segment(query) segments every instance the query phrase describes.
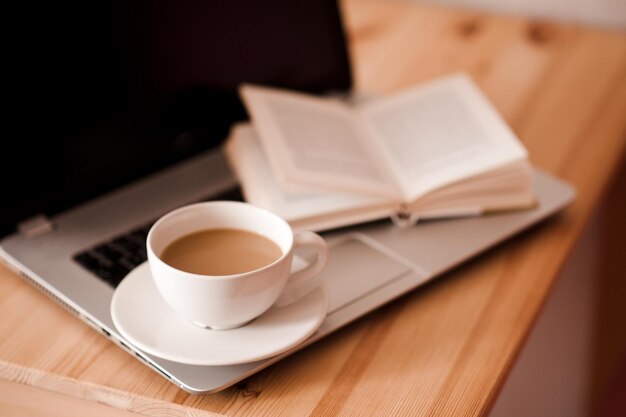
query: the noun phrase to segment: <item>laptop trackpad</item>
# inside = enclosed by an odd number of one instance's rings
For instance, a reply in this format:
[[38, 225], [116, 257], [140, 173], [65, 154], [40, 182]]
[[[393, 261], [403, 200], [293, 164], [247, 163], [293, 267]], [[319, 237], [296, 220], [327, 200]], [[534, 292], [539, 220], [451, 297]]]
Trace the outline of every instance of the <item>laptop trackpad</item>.
[[337, 241], [330, 243], [330, 256], [322, 275], [326, 282], [330, 300], [329, 313], [391, 282], [395, 279], [411, 271], [409, 267], [393, 259], [388, 255], [368, 244], [366, 240], [360, 238], [359, 234], [345, 236]]

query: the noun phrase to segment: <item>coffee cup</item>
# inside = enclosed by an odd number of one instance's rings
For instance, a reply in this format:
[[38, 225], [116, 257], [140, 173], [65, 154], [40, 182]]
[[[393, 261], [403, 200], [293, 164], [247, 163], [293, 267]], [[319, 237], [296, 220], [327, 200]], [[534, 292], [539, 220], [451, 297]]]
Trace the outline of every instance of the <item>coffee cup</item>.
[[[199, 326], [217, 330], [231, 329], [242, 326], [262, 314], [274, 305], [285, 305], [295, 302], [321, 284], [319, 273], [325, 266], [328, 250], [324, 240], [317, 234], [307, 231], [294, 232], [287, 222], [267, 210], [245, 203], [229, 201], [214, 201], [194, 204], [177, 209], [161, 217], [152, 227], [147, 238], [147, 254], [152, 277], [160, 294], [170, 307], [186, 320]], [[294, 253], [308, 247], [317, 253], [316, 258], [303, 269], [296, 272], [291, 272]]]

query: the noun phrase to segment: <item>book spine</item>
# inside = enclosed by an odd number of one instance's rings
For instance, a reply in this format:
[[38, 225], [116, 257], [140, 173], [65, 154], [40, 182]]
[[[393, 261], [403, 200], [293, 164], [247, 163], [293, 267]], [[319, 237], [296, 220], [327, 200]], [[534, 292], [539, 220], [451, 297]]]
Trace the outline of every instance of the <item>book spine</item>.
[[391, 219], [394, 225], [403, 228], [414, 226], [421, 220], [426, 220], [444, 218], [458, 218], [479, 216], [485, 213], [485, 210], [479, 207], [468, 207], [446, 210], [438, 210], [435, 212], [427, 213], [429, 212], [421, 213], [411, 211], [408, 206], [402, 205], [397, 211], [392, 214]]

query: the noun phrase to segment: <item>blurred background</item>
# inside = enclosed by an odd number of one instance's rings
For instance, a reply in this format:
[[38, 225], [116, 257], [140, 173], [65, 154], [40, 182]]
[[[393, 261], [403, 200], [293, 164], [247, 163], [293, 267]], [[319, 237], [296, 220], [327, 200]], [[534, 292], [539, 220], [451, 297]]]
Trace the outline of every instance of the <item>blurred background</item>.
[[536, 17], [575, 23], [626, 29], [626, 1], [622, 0], [507, 0], [427, 0], [432, 3], [468, 7], [483, 10]]
[[[491, 412], [490, 417], [555, 416], [581, 417], [586, 416], [626, 416], [626, 262], [623, 257], [626, 246], [626, 165], [623, 161], [621, 171], [592, 220], [562, 273], [506, 382]], [[626, 28], [626, 0], [426, 0], [403, 0], [453, 6], [499, 14], [506, 14], [544, 21], [557, 21], [574, 25], [591, 26], [612, 32], [624, 32]]]

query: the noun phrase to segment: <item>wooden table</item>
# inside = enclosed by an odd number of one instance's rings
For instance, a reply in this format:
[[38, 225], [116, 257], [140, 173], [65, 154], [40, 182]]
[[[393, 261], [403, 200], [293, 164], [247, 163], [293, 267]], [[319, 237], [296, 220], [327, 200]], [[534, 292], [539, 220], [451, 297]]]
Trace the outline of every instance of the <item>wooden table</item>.
[[91, 408], [94, 415], [139, 413], [152, 416], [168, 411], [175, 415], [367, 415], [373, 413], [407, 415], [481, 415], [488, 411], [565, 262], [620, 165], [626, 146], [626, 37], [624, 33], [506, 17], [411, 3], [349, 0], [343, 3], [358, 89], [378, 93], [389, 92], [454, 71], [468, 71], [529, 149], [533, 163], [573, 184], [579, 193], [576, 202], [563, 214], [510, 241], [428, 285], [367, 316], [335, 334], [223, 392], [203, 397], [190, 395], [166, 381], [1, 266], [0, 271], [0, 407], [17, 412], [20, 407], [42, 408], [52, 416], [68, 404], [75, 404], [63, 413]]

